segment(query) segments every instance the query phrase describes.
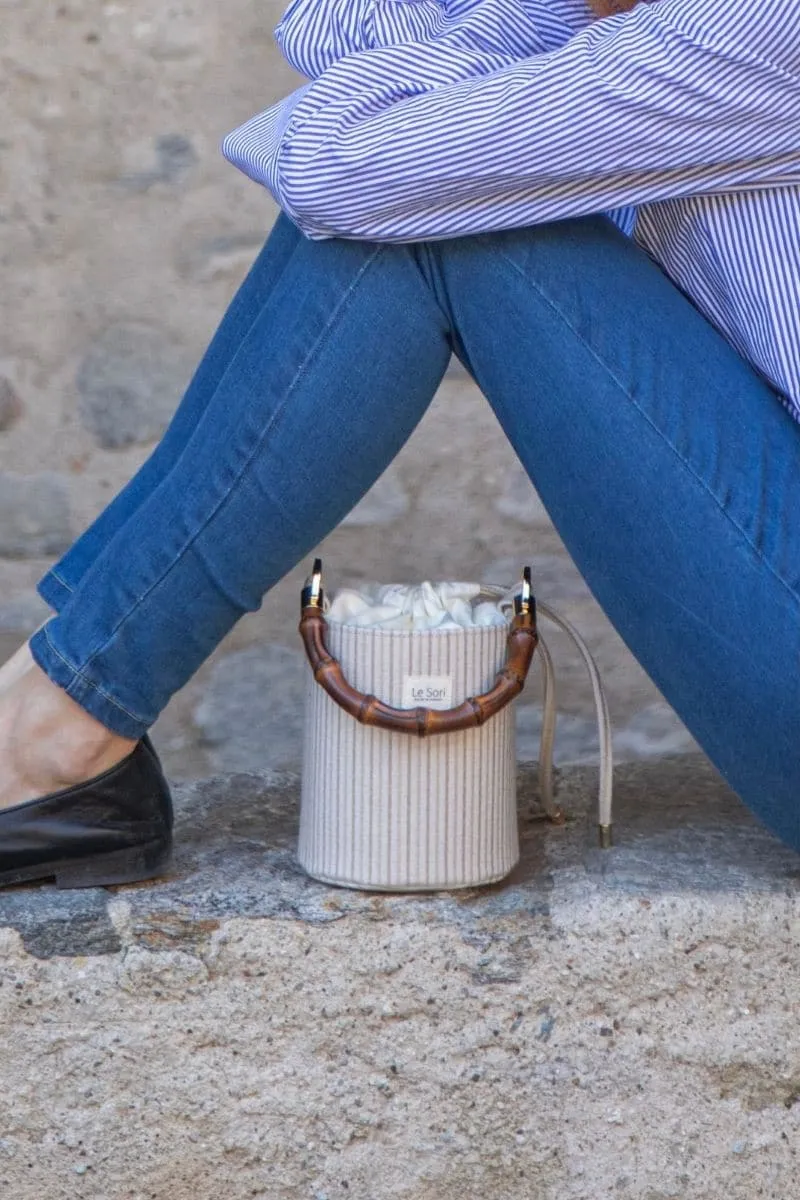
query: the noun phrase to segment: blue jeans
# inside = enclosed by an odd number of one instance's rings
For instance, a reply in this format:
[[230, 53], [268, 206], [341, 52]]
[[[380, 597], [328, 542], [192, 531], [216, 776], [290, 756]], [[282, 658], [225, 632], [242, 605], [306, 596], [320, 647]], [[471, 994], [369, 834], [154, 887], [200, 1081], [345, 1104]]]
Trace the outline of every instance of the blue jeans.
[[587, 583], [626, 643], [734, 790], [785, 842], [800, 847], [800, 431], [769, 388], [647, 257], [603, 216], [441, 241], [396, 245], [344, 240], [308, 241], [283, 214], [229, 309], [163, 439], [135, 476], [38, 584], [39, 593], [59, 612], [31, 640], [32, 655], [53, 681], [108, 728], [130, 738], [140, 737], [241, 616], [260, 607], [264, 594], [344, 517], [397, 454], [427, 409], [454, 351], [486, 395]]

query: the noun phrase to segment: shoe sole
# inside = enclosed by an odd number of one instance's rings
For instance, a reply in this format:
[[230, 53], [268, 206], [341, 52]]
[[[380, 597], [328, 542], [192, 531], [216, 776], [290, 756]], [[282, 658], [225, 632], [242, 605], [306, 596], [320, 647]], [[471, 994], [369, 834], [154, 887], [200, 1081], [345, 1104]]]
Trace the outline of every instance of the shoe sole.
[[172, 863], [171, 847], [166, 849], [162, 840], [105, 854], [47, 864], [33, 864], [29, 867], [0, 872], [0, 887], [49, 879], [54, 879], [56, 887], [63, 890], [77, 888], [109, 886], [144, 881], [163, 874]]

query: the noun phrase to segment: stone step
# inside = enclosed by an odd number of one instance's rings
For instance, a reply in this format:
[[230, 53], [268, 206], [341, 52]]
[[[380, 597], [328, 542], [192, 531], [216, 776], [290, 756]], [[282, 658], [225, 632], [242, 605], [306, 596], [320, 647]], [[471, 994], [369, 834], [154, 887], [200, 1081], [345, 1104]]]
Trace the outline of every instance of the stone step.
[[113, 1200], [264, 1198], [458, 1200], [480, 1194], [504, 1200], [665, 1200], [794, 1196], [800, 1114], [800, 1045], [798, 1041], [800, 860], [756, 824], [700, 755], [621, 765], [615, 784], [616, 847], [605, 853], [595, 847], [595, 770], [584, 766], [561, 771], [558, 796], [570, 819], [558, 829], [538, 819], [534, 768], [519, 772], [523, 858], [508, 882], [488, 889], [423, 896], [373, 895], [328, 887], [305, 878], [295, 860], [299, 780], [288, 774], [234, 774], [176, 785], [176, 860], [171, 876], [149, 884], [65, 893], [40, 885], [0, 892], [0, 1047], [5, 1095], [0, 1144], [0, 1195], [35, 1200], [45, 1195]]

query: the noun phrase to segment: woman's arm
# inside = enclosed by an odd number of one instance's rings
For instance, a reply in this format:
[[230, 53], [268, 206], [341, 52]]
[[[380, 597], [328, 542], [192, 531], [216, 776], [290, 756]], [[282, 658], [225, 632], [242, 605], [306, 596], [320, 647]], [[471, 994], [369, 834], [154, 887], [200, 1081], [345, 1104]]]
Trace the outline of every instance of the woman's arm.
[[455, 40], [457, 45], [472, 37], [478, 50], [482, 43], [481, 25], [489, 21], [494, 29], [494, 42], [516, 58], [555, 49], [592, 18], [585, 0], [292, 0], [273, 33], [285, 60], [308, 79], [317, 78], [333, 64], [350, 53], [407, 43]]
[[558, 50], [516, 62], [500, 49], [489, 52], [415, 43], [349, 55], [304, 89], [277, 136], [259, 132], [274, 110], [236, 130], [225, 140], [224, 153], [253, 178], [265, 184], [296, 223], [311, 239], [333, 236], [403, 242], [514, 227], [691, 194], [800, 184], [800, 49], [796, 29], [796, 0], [775, 0], [759, 5], [711, 0], [662, 0], [590, 25]]

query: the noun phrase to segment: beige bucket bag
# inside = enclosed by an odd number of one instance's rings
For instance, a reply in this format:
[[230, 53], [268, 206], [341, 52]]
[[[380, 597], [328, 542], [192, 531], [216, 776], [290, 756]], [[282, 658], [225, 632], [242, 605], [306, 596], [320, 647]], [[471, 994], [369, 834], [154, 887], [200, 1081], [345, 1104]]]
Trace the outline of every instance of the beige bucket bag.
[[473, 887], [498, 881], [508, 875], [519, 860], [514, 700], [522, 689], [536, 650], [543, 670], [544, 709], [539, 762], [539, 798], [547, 818], [560, 823], [563, 818], [553, 798], [553, 749], [556, 726], [556, 692], [552, 658], [538, 628], [538, 616], [553, 622], [572, 639], [589, 672], [595, 698], [600, 744], [599, 821], [601, 846], [611, 846], [612, 752], [607, 702], [595, 662], [577, 630], [533, 597], [529, 567], [516, 594], [508, 587], [473, 585], [476, 601], [495, 604], [494, 623], [432, 628], [388, 628], [328, 618], [331, 606], [322, 588], [322, 563], [317, 560], [302, 593], [300, 630], [311, 669], [307, 686], [298, 856], [303, 869], [312, 877], [333, 884], [375, 891], [423, 891]]

